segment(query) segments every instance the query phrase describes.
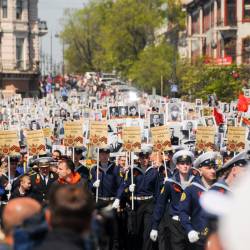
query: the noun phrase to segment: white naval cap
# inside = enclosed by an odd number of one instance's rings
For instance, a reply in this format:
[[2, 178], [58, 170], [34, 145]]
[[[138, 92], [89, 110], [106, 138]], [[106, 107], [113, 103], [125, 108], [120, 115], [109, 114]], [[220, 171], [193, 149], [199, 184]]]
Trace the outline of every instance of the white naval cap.
[[243, 176], [240, 176], [238, 181], [234, 183], [232, 187], [233, 191], [230, 195], [226, 195], [216, 191], [210, 191], [206, 192], [202, 195], [200, 199], [200, 203], [202, 207], [208, 214], [213, 215], [219, 218], [219, 226], [218, 231], [223, 249], [230, 250], [249, 250], [249, 238], [250, 216], [249, 212], [250, 208], [250, 199], [248, 194], [250, 189], [250, 173], [248, 169]]
[[205, 165], [209, 165], [213, 164], [215, 165], [216, 163], [215, 162], [218, 156], [218, 153], [216, 152], [207, 152], [202, 154], [194, 161], [193, 166], [193, 167], [197, 169]]
[[250, 163], [250, 151], [243, 151], [235, 156], [224, 164], [222, 167], [217, 170], [217, 174], [218, 173], [222, 171], [226, 170], [234, 166], [235, 165], [243, 167], [248, 166], [250, 166], [249, 161]]
[[181, 150], [177, 152], [173, 155], [173, 159], [172, 160], [174, 164], [177, 164], [178, 161], [190, 161], [190, 163], [192, 163], [194, 159], [194, 155], [191, 151], [185, 150]]
[[142, 144], [141, 149], [141, 150], [138, 155], [139, 155], [139, 157], [145, 156], [151, 154], [153, 150], [153, 146], [150, 144]]

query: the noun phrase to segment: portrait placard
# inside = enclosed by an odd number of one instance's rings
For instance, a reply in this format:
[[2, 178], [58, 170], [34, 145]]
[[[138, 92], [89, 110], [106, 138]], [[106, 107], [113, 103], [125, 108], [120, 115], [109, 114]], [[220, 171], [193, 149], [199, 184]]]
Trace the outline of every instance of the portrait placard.
[[18, 138], [17, 131], [0, 131], [0, 154], [13, 156], [14, 155], [19, 155], [20, 153], [19, 139]]
[[83, 123], [80, 121], [74, 121], [72, 122], [65, 122], [64, 125], [64, 146], [71, 147], [79, 147], [83, 146]]
[[141, 148], [141, 129], [140, 127], [132, 126], [130, 127], [124, 127], [122, 131], [123, 147], [123, 148], [125, 151], [134, 152], [139, 152]]
[[169, 128], [166, 126], [158, 126], [160, 127], [155, 127], [151, 128], [152, 138], [154, 149], [154, 151], [162, 152], [167, 150], [171, 150], [171, 142]]
[[29, 130], [31, 131], [27, 131], [27, 144], [29, 152], [29, 155], [42, 155], [46, 154], [46, 150], [45, 141], [43, 130]]
[[90, 144], [97, 147], [105, 147], [107, 146], [108, 134], [108, 126], [107, 121], [90, 121]]
[[229, 128], [228, 126], [228, 131], [227, 136], [228, 140], [227, 141], [227, 150], [229, 151], [236, 152], [240, 152], [244, 150], [245, 148], [246, 130], [246, 128], [244, 127], [234, 127], [230, 126]]
[[215, 135], [216, 131], [215, 127], [199, 127], [197, 128], [196, 137], [196, 150], [199, 151], [213, 151], [215, 148], [215, 143], [214, 145], [215, 139]]
[[52, 136], [52, 132], [51, 128], [44, 128], [42, 129], [43, 131], [45, 139], [46, 138], [51, 138]]

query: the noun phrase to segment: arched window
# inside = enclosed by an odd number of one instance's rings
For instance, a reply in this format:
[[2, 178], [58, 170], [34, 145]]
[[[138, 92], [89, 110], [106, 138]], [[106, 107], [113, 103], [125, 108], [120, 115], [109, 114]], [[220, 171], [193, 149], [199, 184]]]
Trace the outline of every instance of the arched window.
[[21, 0], [16, 0], [16, 19], [20, 19], [18, 20], [22, 19], [23, 4], [23, 1]]

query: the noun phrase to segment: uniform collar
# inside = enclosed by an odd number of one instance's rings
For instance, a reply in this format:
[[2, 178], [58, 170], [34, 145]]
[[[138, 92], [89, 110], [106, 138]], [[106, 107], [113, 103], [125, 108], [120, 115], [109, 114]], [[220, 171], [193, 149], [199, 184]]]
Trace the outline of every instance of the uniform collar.
[[197, 177], [197, 175], [192, 183], [192, 185], [193, 185], [203, 190], [204, 191], [208, 191], [208, 188], [205, 187], [202, 181], [201, 177]]
[[[184, 188], [181, 183], [180, 180], [180, 175], [178, 170], [171, 179], [170, 177], [168, 180], [168, 181], [174, 183], [178, 185], [183, 189], [184, 189]], [[196, 176], [194, 176], [190, 174], [188, 175], [188, 179], [187, 183], [191, 183], [195, 177]]]
[[107, 172], [110, 168], [114, 166], [114, 163], [112, 162], [108, 162], [107, 167], [102, 167], [100, 163], [99, 167], [102, 171]]
[[227, 183], [226, 183], [224, 179], [221, 179], [217, 181], [217, 182], [212, 185], [212, 187], [217, 187], [222, 188], [230, 192], [232, 192], [232, 191], [229, 187]]

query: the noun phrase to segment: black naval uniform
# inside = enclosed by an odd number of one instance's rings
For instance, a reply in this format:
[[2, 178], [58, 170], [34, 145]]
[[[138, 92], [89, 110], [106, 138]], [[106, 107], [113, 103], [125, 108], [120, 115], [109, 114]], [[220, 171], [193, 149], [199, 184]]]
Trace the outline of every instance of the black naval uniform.
[[[109, 161], [105, 166], [100, 163], [99, 166], [99, 174], [98, 178], [100, 181], [100, 185], [98, 189], [98, 206], [103, 207], [107, 206], [113, 203], [115, 199], [121, 199], [123, 188], [123, 179], [120, 173], [120, 168], [113, 162]], [[107, 236], [101, 235], [100, 240], [105, 242], [101, 242], [101, 249], [117, 250], [119, 249], [119, 241], [117, 217], [117, 213], [114, 212], [114, 220], [110, 222], [109, 227], [109, 231]], [[91, 189], [95, 195], [96, 189], [94, 186], [94, 183], [97, 179], [97, 166], [94, 166], [90, 172], [91, 179], [89, 184]]]
[[[134, 199], [134, 211], [129, 210], [129, 222], [128, 229], [130, 233], [131, 239], [129, 242], [130, 246], [129, 249], [134, 250], [149, 250], [154, 249], [155, 245], [150, 238], [150, 233], [152, 221], [153, 208], [155, 203], [156, 197], [158, 196], [159, 192], [160, 181], [158, 169], [151, 166], [147, 166], [145, 172], [139, 164], [138, 166], [134, 167], [133, 174], [133, 178], [135, 186]], [[131, 173], [130, 171], [126, 185], [128, 187], [131, 183]]]

